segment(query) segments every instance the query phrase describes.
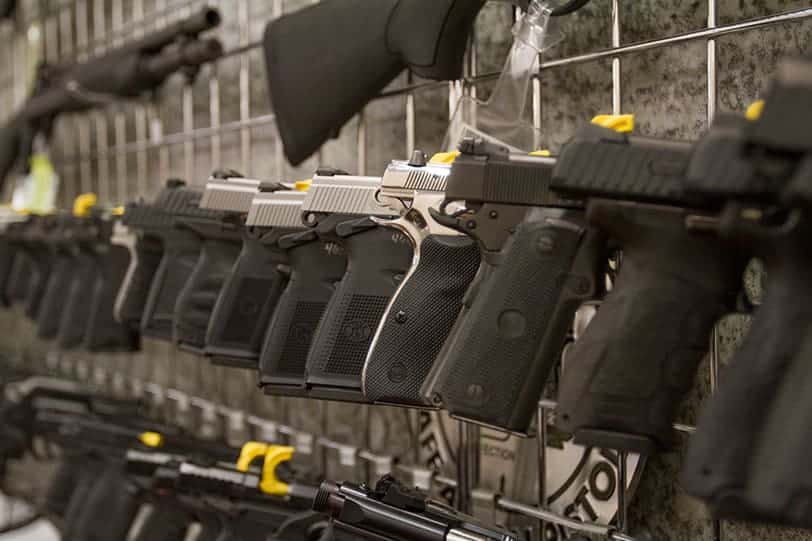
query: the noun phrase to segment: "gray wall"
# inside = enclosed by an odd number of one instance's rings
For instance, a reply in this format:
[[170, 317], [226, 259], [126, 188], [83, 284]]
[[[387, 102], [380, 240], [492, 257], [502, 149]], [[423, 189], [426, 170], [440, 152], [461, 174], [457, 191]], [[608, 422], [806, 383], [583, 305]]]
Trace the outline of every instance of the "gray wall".
[[[165, 136], [211, 125], [219, 120], [210, 113], [218, 108], [220, 125], [270, 114], [260, 50], [253, 50], [204, 69], [189, 91], [180, 79], [171, 81], [160, 93], [158, 106], [135, 105], [115, 106], [89, 117], [64, 117], [58, 124], [52, 150], [62, 177], [61, 203], [67, 206], [78, 191], [97, 190], [105, 203], [120, 203], [137, 196], [152, 197], [169, 175], [202, 185], [213, 166], [232, 166], [248, 175], [285, 180], [307, 178], [318, 163], [376, 175], [390, 159], [404, 157], [409, 146], [406, 124], [407, 98], [404, 94], [373, 102], [364, 113], [366, 163], [359, 164], [359, 120], [354, 120], [315, 157], [296, 169], [283, 162], [272, 122], [167, 146], [157, 137], [148, 148], [99, 154], [97, 150], [135, 141], [160, 125]], [[198, 358], [173, 351], [164, 344], [148, 343], [140, 354], [89, 359], [92, 363], [243, 408], [346, 443], [362, 445], [365, 431], [357, 427], [361, 418], [372, 424], [370, 445], [377, 451], [391, 453], [411, 463], [421, 439], [416, 420], [402, 410], [266, 398], [256, 392], [253, 374], [211, 367]], [[201, 3], [166, 0], [85, 0], [38, 3], [21, 0], [24, 8], [17, 25], [0, 26], [0, 38], [9, 46], [0, 51], [0, 117], [4, 117], [24, 98], [27, 67], [36, 56], [26, 44], [28, 24], [38, 20], [49, 59], [72, 58], [77, 51], [84, 14], [91, 36], [125, 35], [145, 25], [132, 22], [139, 12], [160, 14], [147, 22], [146, 28]], [[707, 124], [706, 42], [701, 40], [623, 57], [621, 72], [622, 111], [636, 114], [638, 134], [694, 139]], [[806, 20], [718, 38], [718, 109], [740, 111], [761, 95], [779, 57], [805, 50], [812, 32], [812, 21]], [[648, 531], [653, 539], [712, 540], [714, 528], [701, 505], [684, 494], [677, 479], [683, 453], [679, 451], [650, 458], [641, 478], [630, 511], [632, 531]], [[612, 112], [611, 60], [599, 60], [546, 70], [541, 73], [543, 145], [555, 151], [570, 136], [575, 126], [596, 114]], [[626, 0], [621, 7], [621, 44], [703, 29], [707, 24], [707, 3], [700, 0]], [[225, 22], [218, 32], [228, 49], [260, 39], [264, 24], [277, 13], [295, 10], [309, 1], [218, 0]], [[565, 41], [545, 55], [545, 61], [608, 48], [611, 43], [611, 1], [593, 0], [592, 4], [564, 22]], [[504, 4], [490, 3], [476, 24], [477, 72], [484, 73], [499, 69], [509, 44], [512, 9]], [[444, 84], [415, 93], [415, 146], [431, 152], [439, 149], [448, 120], [448, 88]], [[531, 503], [534, 488], [518, 478], [533, 479], [533, 445], [511, 441], [503, 445], [519, 450], [501, 461], [488, 458], [482, 484], [494, 490], [502, 478]], [[808, 5], [801, 0], [718, 0], [718, 21], [722, 25]], [[24, 339], [30, 328], [6, 314], [1, 321], [8, 348], [38, 365], [50, 346]], [[808, 534], [725, 523], [723, 539], [812, 539]], [[720, 347], [723, 358], [728, 357], [747, 322], [734, 316], [720, 326]], [[695, 391], [684, 412], [684, 421], [690, 423], [708, 390], [707, 366], [703, 366]], [[331, 474], [339, 477], [351, 474], [331, 460]], [[404, 74], [392, 87], [408, 83]], [[479, 90], [486, 96], [487, 83]]]

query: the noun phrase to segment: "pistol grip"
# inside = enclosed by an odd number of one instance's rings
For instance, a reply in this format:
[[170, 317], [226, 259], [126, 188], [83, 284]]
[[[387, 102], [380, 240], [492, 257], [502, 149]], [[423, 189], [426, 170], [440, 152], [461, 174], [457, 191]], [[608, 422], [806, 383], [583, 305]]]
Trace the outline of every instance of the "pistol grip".
[[[757, 308], [748, 332], [733, 357], [717, 392], [711, 397], [700, 415], [697, 432], [691, 437], [683, 470], [683, 483], [689, 493], [704, 500], [721, 516], [733, 516], [751, 512], [750, 501], [764, 501], [770, 494], [777, 498], [769, 508], [785, 500], [788, 495], [771, 490], [761, 495], [749, 488], [748, 481], [755, 472], [754, 449], [771, 447], [772, 461], [780, 460], [781, 473], [774, 468], [765, 471], [778, 483], [789, 480], [785, 487], [798, 486], [805, 471], [798, 470], [790, 454], [798, 452], [797, 442], [808, 434], [808, 425], [793, 432], [805, 413], [790, 413], [795, 408], [803, 410], [807, 392], [796, 388], [809, 380], [793, 380], [806, 369], [798, 366], [810, 360], [799, 354], [808, 340], [812, 309], [802, 291], [809, 289], [812, 260], [808, 244], [812, 227], [805, 219], [798, 231], [757, 244], [758, 255], [765, 261], [769, 281], [762, 304]], [[780, 433], [780, 440], [766, 440], [766, 438]], [[797, 397], [800, 402], [788, 403]], [[787, 514], [792, 507], [787, 502]]]
[[480, 263], [480, 255], [476, 242], [467, 236], [429, 236], [420, 243], [415, 252], [415, 263], [392, 299], [382, 320], [366, 359], [363, 375], [363, 393], [368, 400], [403, 404], [424, 405], [419, 391], [461, 309], [463, 297], [475, 275]]
[[113, 245], [109, 247], [108, 251], [99, 257], [101, 266], [100, 277], [96, 284], [91, 301], [91, 309], [84, 341], [85, 348], [90, 351], [134, 351], [138, 349], [138, 334], [123, 323], [116, 320], [113, 313], [114, 300], [128, 270], [130, 261], [130, 253], [128, 249], [122, 246]]
[[544, 386], [559, 357], [576, 308], [595, 293], [598, 256], [603, 250], [598, 236], [584, 228], [582, 212], [548, 208], [530, 208], [498, 254], [487, 254], [477, 276], [466, 297], [465, 306], [421, 392], [426, 398], [448, 410], [452, 415], [517, 433], [526, 433]]
[[136, 491], [123, 474], [112, 467], [107, 465], [92, 487], [88, 492], [82, 510], [77, 519], [72, 537], [65, 536], [70, 539], [80, 539], [88, 541], [103, 541], [115, 539], [125, 539], [140, 506]]
[[205, 346], [205, 336], [218, 296], [229, 276], [240, 251], [240, 245], [229, 241], [206, 239], [203, 244], [200, 257], [186, 284], [177, 298], [173, 332], [173, 340], [178, 346], [201, 354]]
[[20, 303], [25, 300], [33, 271], [33, 263], [30, 257], [24, 250], [21, 249], [16, 251], [11, 267], [9, 276], [4, 293], [8, 301], [12, 303]]
[[62, 349], [68, 349], [78, 346], [83, 342], [87, 328], [87, 323], [90, 315], [91, 297], [97, 281], [100, 277], [96, 258], [86, 253], [79, 253], [75, 260], [75, 274], [64, 301], [64, 306], [61, 316], [57, 338], [57, 345]]
[[360, 400], [361, 374], [370, 344], [389, 301], [407, 272], [411, 264], [413, 252], [408, 238], [401, 233], [381, 226], [374, 226], [360, 231], [355, 230], [343, 240], [348, 259], [347, 269], [328, 305], [316, 331], [307, 360], [306, 370], [308, 387], [322, 387], [322, 392], [332, 398], [334, 390], [336, 399]]
[[172, 340], [173, 323], [176, 303], [181, 291], [188, 281], [200, 257], [201, 243], [192, 233], [184, 233], [164, 239], [164, 253], [150, 287], [141, 322], [141, 331], [142, 335], [165, 340]]
[[136, 239], [132, 254], [130, 264], [116, 299], [114, 310], [116, 319], [134, 330], [138, 330], [146, 305], [151, 283], [156, 275], [163, 255], [163, 249], [159, 240], [145, 236], [140, 236]]
[[79, 460], [72, 456], [65, 456], [60, 463], [57, 470], [53, 476], [46, 492], [43, 507], [48, 516], [60, 519], [64, 519], [72, 497], [77, 489], [81, 476], [81, 464]]
[[25, 303], [25, 315], [29, 318], [35, 320], [38, 314], [43, 296], [45, 292], [49, 277], [52, 263], [51, 258], [48, 254], [36, 251], [32, 257], [33, 265]]
[[743, 271], [743, 259], [716, 236], [691, 233], [686, 229], [684, 211], [668, 207], [636, 206], [593, 200], [588, 211], [590, 221], [619, 243], [624, 253], [615, 285], [584, 332], [569, 352], [561, 376], [557, 425], [563, 430], [575, 433], [576, 442], [592, 446], [605, 446], [603, 438], [610, 434], [613, 447], [632, 452], [647, 452], [656, 447], [667, 448], [673, 444], [673, 421], [681, 399], [692, 388], [697, 367], [706, 352], [711, 331], [716, 321], [729, 311]]
[[[812, 356], [812, 343], [808, 313], [804, 324], [797, 320], [794, 329], [785, 332], [797, 333], [804, 337], [796, 353], [792, 358], [775, 393], [775, 399], [766, 410], [765, 420], [750, 461], [749, 484], [744, 498], [737, 496], [714, 501], [716, 513], [743, 518], [756, 516], [785, 525], [803, 528], [812, 528], [812, 509], [810, 505], [812, 489], [812, 477], [806, 468], [797, 465], [807, 463], [809, 455], [809, 428], [812, 424], [812, 409], [807, 408], [809, 398], [809, 383], [812, 379], [812, 365], [809, 361]], [[796, 283], [793, 289], [797, 295], [798, 291]], [[738, 504], [742, 499], [745, 506]]]
[[260, 356], [260, 378], [267, 392], [301, 392], [305, 383], [305, 365], [313, 336], [337, 284], [345, 272], [347, 263], [346, 256], [327, 249], [327, 245], [317, 239], [290, 248], [288, 255], [291, 267], [290, 279], [278, 302], [268, 327]]
[[75, 267], [73, 258], [64, 254], [57, 257], [54, 268], [50, 274], [46, 288], [42, 298], [40, 310], [37, 317], [37, 336], [44, 339], [51, 339], [57, 335], [63, 310], [65, 305], [65, 297], [70, 288], [73, 281]]
[[248, 363], [254, 369], [263, 338], [272, 313], [287, 282], [288, 275], [280, 271], [280, 265], [287, 264], [287, 257], [277, 248], [264, 246], [259, 240], [245, 237], [240, 254], [223, 286], [212, 313], [205, 339], [207, 355]]

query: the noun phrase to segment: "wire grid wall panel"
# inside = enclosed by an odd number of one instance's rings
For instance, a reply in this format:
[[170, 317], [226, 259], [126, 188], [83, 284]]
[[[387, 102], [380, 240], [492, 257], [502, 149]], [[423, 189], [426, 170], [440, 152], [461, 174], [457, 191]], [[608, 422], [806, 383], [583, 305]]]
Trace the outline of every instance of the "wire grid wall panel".
[[[504, 3], [490, 2], [477, 22], [464, 83], [453, 84], [426, 82], [402, 75], [316, 155], [296, 169], [285, 163], [275, 127], [265, 80], [262, 52], [257, 46], [267, 21], [310, 4], [309, 0], [22, 0], [16, 24], [0, 23], [0, 38], [6, 46], [0, 49], [0, 119], [7, 119], [26, 99], [32, 64], [39, 58], [60, 62], [86, 58], [158, 29], [206, 4], [220, 8], [224, 23], [211, 34], [219, 36], [229, 54], [201, 71], [190, 87], [177, 75], [158, 92], [157, 100], [115, 104], [92, 113], [59, 117], [50, 149], [61, 178], [60, 205], [68, 208], [76, 194], [95, 190], [104, 204], [120, 204], [136, 197], [152, 197], [170, 176], [201, 185], [215, 167], [228, 167], [259, 178], [292, 180], [309, 177], [319, 163], [358, 173], [380, 174], [389, 159], [406, 157], [414, 147], [430, 152], [440, 149], [454, 97], [464, 91], [486, 98], [510, 46], [514, 9]], [[560, 22], [566, 40], [545, 55], [528, 117], [542, 128], [541, 146], [557, 151], [578, 124], [600, 113], [635, 113], [640, 134], [694, 139], [717, 110], [742, 111], [762, 94], [780, 56], [806, 51], [812, 32], [810, 3], [793, 0], [593, 0], [586, 8]], [[653, 457], [629, 511], [631, 525], [647, 528], [655, 539], [794, 539], [806, 537], [731, 523], [720, 529], [703, 516], [698, 506], [678, 490], [679, 454]], [[287, 422], [317, 431], [336, 440], [357, 445], [372, 444], [376, 449], [407, 458], [412, 452], [401, 410], [345, 405], [327, 405], [300, 400], [273, 401]], [[193, 360], [186, 363], [168, 349], [149, 360], [157, 366], [172, 356], [176, 372], [169, 380], [243, 406], [245, 379]], [[717, 353], [705, 367], [679, 421], [688, 425], [695, 423], [697, 405], [717, 379], [718, 366], [730, 353], [746, 327], [741, 318], [729, 318], [720, 325], [712, 349]], [[498, 490], [493, 479], [510, 473], [515, 464], [509, 464], [481, 481]], [[373, 429], [362, 435], [356, 420], [366, 418]], [[526, 491], [531, 502], [537, 486]]]

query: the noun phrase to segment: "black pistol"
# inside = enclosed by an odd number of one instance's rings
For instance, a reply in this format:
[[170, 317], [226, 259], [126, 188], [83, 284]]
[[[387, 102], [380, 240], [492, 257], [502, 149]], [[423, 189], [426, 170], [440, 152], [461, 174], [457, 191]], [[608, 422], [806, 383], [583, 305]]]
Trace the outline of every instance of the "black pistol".
[[305, 222], [316, 230], [319, 236], [341, 246], [347, 257], [347, 267], [316, 329], [306, 363], [306, 381], [309, 396], [337, 400], [364, 401], [361, 389], [361, 374], [371, 341], [389, 302], [411, 266], [413, 251], [409, 239], [400, 232], [380, 225], [374, 221], [374, 217], [391, 218], [399, 213], [378, 199], [381, 182], [379, 177], [359, 177], [332, 173], [315, 175], [302, 207]]

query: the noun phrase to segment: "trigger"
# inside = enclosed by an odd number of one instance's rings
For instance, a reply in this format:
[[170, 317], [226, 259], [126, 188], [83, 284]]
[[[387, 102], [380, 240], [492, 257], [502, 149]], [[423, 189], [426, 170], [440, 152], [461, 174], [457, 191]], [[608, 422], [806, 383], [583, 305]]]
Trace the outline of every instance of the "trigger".
[[466, 234], [466, 232], [459, 222], [457, 218], [447, 215], [433, 208], [429, 208], [428, 210], [431, 217], [434, 221], [441, 225], [461, 232]]

